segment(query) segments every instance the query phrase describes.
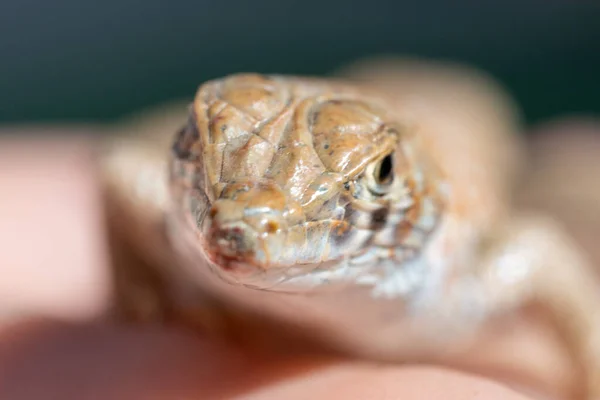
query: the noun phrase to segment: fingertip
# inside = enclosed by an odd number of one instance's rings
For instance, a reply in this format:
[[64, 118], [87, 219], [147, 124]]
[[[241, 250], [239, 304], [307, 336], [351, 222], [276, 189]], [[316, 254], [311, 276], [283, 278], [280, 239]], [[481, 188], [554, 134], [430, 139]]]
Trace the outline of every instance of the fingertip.
[[[92, 398], [113, 399], [225, 399], [239, 398], [256, 400], [303, 399], [402, 399], [407, 400], [428, 398], [451, 400], [483, 399], [525, 400], [526, 396], [501, 384], [488, 379], [440, 367], [387, 365], [339, 360], [306, 358], [281, 358], [247, 353], [177, 329], [97, 325], [93, 326], [46, 326], [28, 330], [24, 328], [0, 342], [0, 394], [1, 398], [22, 399], [45, 397], [68, 399]], [[47, 379], [56, 375], [69, 376], [69, 380]]]
[[521, 400], [527, 397], [507, 387], [493, 381], [459, 372], [440, 368], [423, 366], [387, 367], [364, 364], [340, 363], [306, 374], [297, 375], [261, 388], [248, 398], [264, 400], [279, 399], [322, 399], [341, 398], [350, 400], [355, 399], [390, 399], [401, 398], [406, 400], [427, 398], [448, 400], [484, 398], [486, 399]]
[[12, 138], [3, 138], [0, 144], [0, 238], [0, 303], [5, 314], [38, 314], [73, 319], [89, 318], [98, 314], [106, 306], [108, 294], [108, 272], [101, 214], [100, 195], [94, 168], [92, 141], [78, 136], [49, 139], [32, 138], [22, 139], [18, 133], [12, 132]]

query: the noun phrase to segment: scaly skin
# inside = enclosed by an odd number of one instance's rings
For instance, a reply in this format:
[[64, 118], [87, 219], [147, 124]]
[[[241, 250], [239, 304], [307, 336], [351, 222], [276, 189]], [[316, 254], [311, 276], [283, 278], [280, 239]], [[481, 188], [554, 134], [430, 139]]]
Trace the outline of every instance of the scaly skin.
[[[600, 301], [588, 266], [559, 228], [545, 218], [511, 213], [508, 202], [512, 168], [507, 165], [518, 151], [506, 133], [515, 127], [511, 121], [495, 123], [503, 128], [486, 130], [488, 119], [467, 115], [437, 125], [423, 115], [436, 112], [441, 122], [453, 99], [427, 103], [428, 91], [417, 92], [422, 98], [407, 96], [411, 83], [396, 80], [365, 83], [244, 74], [206, 83], [200, 87], [186, 124], [172, 140], [171, 136], [127, 138], [112, 144], [104, 155], [108, 201], [118, 243], [128, 243], [144, 261], [142, 267], [117, 268], [123, 309], [136, 316], [152, 319], [174, 314], [214, 330], [223, 330], [221, 315], [228, 314], [233, 322], [245, 320], [244, 329], [268, 343], [275, 338], [278, 324], [304, 333], [322, 345], [354, 355], [395, 361], [447, 351], [465, 343], [484, 319], [536, 302], [551, 314], [582, 371], [588, 397], [598, 396], [600, 378], [599, 319], [594, 307]], [[496, 117], [511, 117], [491, 112]]]

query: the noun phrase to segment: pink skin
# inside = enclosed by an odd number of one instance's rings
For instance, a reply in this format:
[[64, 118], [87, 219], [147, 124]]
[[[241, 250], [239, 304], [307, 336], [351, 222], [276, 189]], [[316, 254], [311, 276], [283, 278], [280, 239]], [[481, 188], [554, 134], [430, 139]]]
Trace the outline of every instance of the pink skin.
[[[38, 398], [83, 399], [198, 399], [227, 398], [262, 399], [396, 399], [526, 399], [526, 393], [535, 397], [562, 397], [569, 388], [569, 365], [554, 335], [532, 319], [519, 318], [489, 331], [471, 357], [459, 364], [470, 372], [461, 372], [457, 369], [414, 365], [386, 366], [341, 360], [276, 358], [249, 354], [173, 328], [123, 327], [100, 323], [78, 323], [99, 316], [110, 301], [109, 271], [103, 232], [99, 194], [89, 142], [84, 139], [67, 139], [63, 136], [41, 140], [4, 139], [0, 141], [0, 360], [0, 397], [15, 400]], [[576, 137], [583, 142], [597, 140], [587, 133]], [[43, 323], [29, 318], [34, 315], [46, 317]], [[560, 128], [571, 132], [567, 124]]]

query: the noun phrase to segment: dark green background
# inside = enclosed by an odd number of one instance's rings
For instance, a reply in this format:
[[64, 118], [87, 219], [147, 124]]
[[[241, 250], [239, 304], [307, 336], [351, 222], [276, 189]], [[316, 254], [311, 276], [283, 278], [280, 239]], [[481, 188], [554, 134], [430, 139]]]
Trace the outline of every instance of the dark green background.
[[157, 1], [110, 0], [96, 1], [56, 0], [0, 0], [0, 122], [64, 120], [111, 120], [143, 107], [174, 98], [190, 97], [203, 80], [238, 71], [251, 71], [308, 74], [322, 74], [358, 57], [382, 53], [410, 54], [469, 62], [489, 71], [507, 85], [523, 106], [529, 123], [559, 115], [600, 112], [600, 2], [571, 0], [485, 1], [422, 0], [417, 2], [305, 0], [287, 1]]

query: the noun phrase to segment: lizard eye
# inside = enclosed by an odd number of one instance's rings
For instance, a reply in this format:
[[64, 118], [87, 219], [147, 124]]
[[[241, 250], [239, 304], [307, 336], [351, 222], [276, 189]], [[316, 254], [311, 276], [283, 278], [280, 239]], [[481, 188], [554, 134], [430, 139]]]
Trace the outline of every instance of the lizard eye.
[[382, 185], [387, 185], [391, 183], [393, 179], [393, 163], [392, 156], [393, 155], [389, 154], [382, 159], [377, 165], [375, 169], [375, 173], [374, 177], [377, 184]]
[[387, 193], [394, 180], [393, 154], [389, 154], [384, 157], [372, 165], [368, 172], [370, 176], [368, 178], [369, 188], [375, 195], [383, 195]]

